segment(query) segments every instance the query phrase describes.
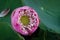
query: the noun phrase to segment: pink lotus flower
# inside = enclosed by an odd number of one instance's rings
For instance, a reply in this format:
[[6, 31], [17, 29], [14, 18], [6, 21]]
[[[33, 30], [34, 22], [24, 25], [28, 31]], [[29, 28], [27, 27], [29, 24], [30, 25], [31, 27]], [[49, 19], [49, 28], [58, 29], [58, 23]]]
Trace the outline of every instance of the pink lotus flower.
[[35, 32], [38, 27], [39, 23], [39, 19], [38, 15], [35, 10], [30, 7], [26, 6], [17, 8], [12, 12], [11, 19], [12, 26], [14, 30], [23, 35], [30, 35]]

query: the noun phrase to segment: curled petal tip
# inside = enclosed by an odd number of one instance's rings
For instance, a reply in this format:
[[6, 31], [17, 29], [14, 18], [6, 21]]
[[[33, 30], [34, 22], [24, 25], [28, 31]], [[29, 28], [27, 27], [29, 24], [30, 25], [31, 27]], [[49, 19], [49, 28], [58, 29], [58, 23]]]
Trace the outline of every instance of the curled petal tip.
[[9, 13], [10, 9], [8, 8], [4, 10], [0, 13], [0, 17], [4, 17], [5, 16]]

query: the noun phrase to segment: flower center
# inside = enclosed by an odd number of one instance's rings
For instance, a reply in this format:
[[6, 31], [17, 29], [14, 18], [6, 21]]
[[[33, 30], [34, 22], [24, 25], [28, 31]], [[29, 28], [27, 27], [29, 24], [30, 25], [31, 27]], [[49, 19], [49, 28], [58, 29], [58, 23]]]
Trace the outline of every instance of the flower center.
[[30, 21], [28, 16], [27, 15], [23, 15], [20, 20], [23, 25], [27, 26], [28, 25]]

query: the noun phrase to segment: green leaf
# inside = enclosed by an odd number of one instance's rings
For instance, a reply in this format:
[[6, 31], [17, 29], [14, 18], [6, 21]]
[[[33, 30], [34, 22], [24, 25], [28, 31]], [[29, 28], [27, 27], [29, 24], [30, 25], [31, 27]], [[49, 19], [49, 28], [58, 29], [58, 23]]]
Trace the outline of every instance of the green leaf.
[[[55, 33], [50, 33], [53, 32], [60, 33], [60, 0], [0, 0], [0, 12], [7, 8], [10, 8], [10, 13], [9, 11], [8, 15], [4, 16], [6, 17], [0, 18], [0, 40], [23, 40], [23, 38], [18, 34], [11, 29], [11, 24], [10, 26], [11, 22], [11, 18], [10, 18], [12, 11], [16, 8], [20, 7], [24, 5], [25, 6], [26, 5], [31, 7], [35, 9], [37, 12], [40, 18], [41, 23], [40, 23], [39, 27], [42, 29], [44, 29], [42, 30], [41, 30], [39, 29], [36, 33], [32, 34], [32, 36], [28, 38], [27, 36], [27, 40], [31, 40], [29, 39], [34, 40], [60, 40], [60, 35], [56, 35]], [[51, 32], [45, 32], [47, 31], [46, 30], [47, 30]], [[45, 30], [44, 32], [43, 30], [44, 30]], [[52, 29], [53, 30], [51, 30], [51, 29]]]
[[23, 37], [22, 37], [12, 30], [9, 24], [5, 22], [0, 22], [0, 40], [23, 40]]
[[53, 33], [48, 31], [45, 31], [39, 28], [38, 28], [35, 33], [34, 33], [30, 36], [24, 36], [25, 38], [25, 40], [60, 40], [60, 34]]
[[46, 25], [44, 25], [41, 21], [39, 26], [42, 30], [47, 31], [48, 27], [47, 29]]
[[[45, 26], [45, 27], [49, 28], [46, 30], [52, 29], [49, 31], [59, 33], [60, 33], [60, 0], [24, 0], [22, 1], [26, 4], [24, 5], [30, 6], [36, 10], [39, 16], [41, 21]], [[43, 28], [43, 27], [42, 26], [42, 28]], [[53, 31], [51, 31], [51, 30], [52, 30]]]
[[6, 22], [10, 23], [11, 19], [10, 17], [13, 10], [16, 8], [23, 6], [23, 4], [21, 0], [0, 0], [0, 12], [7, 8], [10, 8], [10, 12], [5, 16], [6, 17], [0, 18], [0, 22]]

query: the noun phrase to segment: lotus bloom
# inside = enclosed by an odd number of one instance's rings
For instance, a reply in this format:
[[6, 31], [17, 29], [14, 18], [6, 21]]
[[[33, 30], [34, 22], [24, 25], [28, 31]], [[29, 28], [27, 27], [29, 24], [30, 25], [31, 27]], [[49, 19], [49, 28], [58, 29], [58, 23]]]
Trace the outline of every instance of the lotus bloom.
[[13, 29], [17, 32], [23, 35], [30, 35], [35, 32], [38, 27], [39, 23], [39, 19], [38, 15], [36, 11], [30, 7], [26, 6], [24, 6], [22, 7], [16, 8], [12, 13], [11, 17], [11, 21]]

